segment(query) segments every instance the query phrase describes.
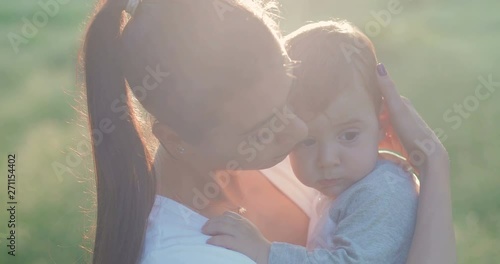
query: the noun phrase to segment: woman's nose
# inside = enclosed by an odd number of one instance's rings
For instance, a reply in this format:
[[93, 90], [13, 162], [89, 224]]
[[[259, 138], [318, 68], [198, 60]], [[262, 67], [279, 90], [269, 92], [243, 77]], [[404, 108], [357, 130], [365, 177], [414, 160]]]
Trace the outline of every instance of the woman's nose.
[[276, 144], [280, 145], [284, 147], [288, 147], [290, 150], [299, 142], [306, 138], [308, 133], [308, 128], [304, 121], [296, 116], [289, 119], [284, 129], [277, 134], [276, 140]]
[[308, 134], [308, 128], [305, 122], [297, 116], [293, 119], [291, 121], [290, 126], [292, 141], [291, 139], [293, 145], [295, 145], [306, 138]]

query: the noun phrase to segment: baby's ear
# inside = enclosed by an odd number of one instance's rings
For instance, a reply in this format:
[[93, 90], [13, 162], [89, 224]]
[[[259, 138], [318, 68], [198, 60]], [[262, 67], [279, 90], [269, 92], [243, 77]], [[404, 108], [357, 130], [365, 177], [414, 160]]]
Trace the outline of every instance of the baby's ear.
[[379, 143], [380, 143], [385, 139], [386, 135], [386, 131], [383, 127], [383, 126], [380, 125], [380, 121], [379, 123], [379, 132], [378, 130], [379, 136], [378, 134]]
[[402, 156], [408, 160], [408, 154], [404, 148], [394, 128], [391, 123], [388, 108], [385, 102], [383, 102], [379, 116], [379, 132], [382, 139], [379, 143], [379, 149], [391, 151], [396, 153]]
[[378, 115], [379, 131], [379, 143], [386, 139], [388, 128], [390, 125], [390, 119], [387, 107], [384, 104], [382, 100]]

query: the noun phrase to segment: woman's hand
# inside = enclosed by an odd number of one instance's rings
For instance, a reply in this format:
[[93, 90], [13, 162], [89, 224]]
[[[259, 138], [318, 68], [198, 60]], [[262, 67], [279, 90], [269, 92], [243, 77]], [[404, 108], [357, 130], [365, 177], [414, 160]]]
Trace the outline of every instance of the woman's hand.
[[391, 122], [408, 154], [410, 163], [425, 175], [430, 162], [449, 165], [448, 154], [444, 147], [434, 132], [429, 127], [417, 112], [408, 99], [400, 95], [397, 90], [394, 83], [388, 74], [383, 64], [378, 64], [377, 67], [379, 85], [381, 93], [388, 108]]
[[221, 215], [208, 220], [202, 228], [204, 234], [212, 236], [206, 243], [222, 247], [236, 251], [246, 255], [258, 264], [267, 264], [269, 256], [271, 244], [268, 240], [267, 241], [254, 224], [247, 219], [238, 214], [231, 211], [227, 211]]
[[394, 84], [381, 63], [377, 67], [380, 89], [389, 110], [391, 122], [395, 129], [401, 141], [409, 155], [410, 163], [420, 171], [420, 190], [415, 229], [409, 254], [406, 264], [423, 263], [457, 263], [454, 232], [453, 227], [449, 170], [450, 169], [448, 153], [435, 134], [422, 119], [408, 100], [398, 93]]

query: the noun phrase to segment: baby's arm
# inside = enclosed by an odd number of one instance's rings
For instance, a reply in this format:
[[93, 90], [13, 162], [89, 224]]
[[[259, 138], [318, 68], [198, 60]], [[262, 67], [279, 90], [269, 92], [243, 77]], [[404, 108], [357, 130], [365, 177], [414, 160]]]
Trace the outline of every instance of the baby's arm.
[[247, 255], [259, 264], [294, 264], [339, 263], [337, 264], [356, 263], [405, 263], [411, 242], [415, 221], [417, 198], [416, 186], [407, 175], [398, 175], [389, 170], [349, 190], [349, 194], [340, 207], [330, 211], [337, 225], [335, 231], [331, 236], [334, 248], [325, 249], [321, 248], [310, 251], [303, 247], [286, 243], [277, 242], [271, 243], [262, 236], [256, 227], [247, 220], [234, 213], [227, 213], [220, 217], [209, 220], [203, 229], [203, 233], [213, 236], [207, 243], [232, 249]]

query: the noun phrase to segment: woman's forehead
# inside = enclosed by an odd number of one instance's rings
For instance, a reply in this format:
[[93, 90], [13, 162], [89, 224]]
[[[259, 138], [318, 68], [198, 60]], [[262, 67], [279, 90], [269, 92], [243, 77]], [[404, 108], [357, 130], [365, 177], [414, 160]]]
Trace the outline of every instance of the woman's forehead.
[[220, 123], [230, 129], [234, 129], [240, 131], [237, 133], [243, 133], [252, 129], [275, 116], [277, 112], [284, 111], [283, 107], [286, 107], [289, 93], [291, 80], [285, 73], [284, 68], [283, 71], [275, 75], [268, 74], [251, 89], [236, 94], [231, 99], [224, 102], [224, 109], [220, 119], [225, 121]]

